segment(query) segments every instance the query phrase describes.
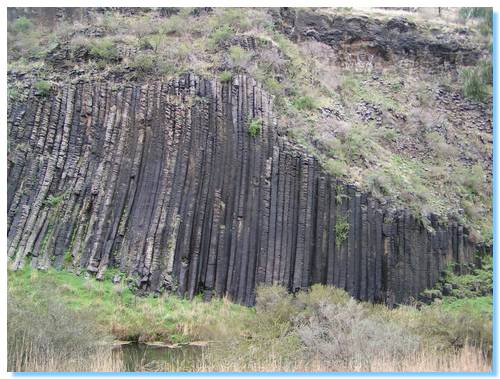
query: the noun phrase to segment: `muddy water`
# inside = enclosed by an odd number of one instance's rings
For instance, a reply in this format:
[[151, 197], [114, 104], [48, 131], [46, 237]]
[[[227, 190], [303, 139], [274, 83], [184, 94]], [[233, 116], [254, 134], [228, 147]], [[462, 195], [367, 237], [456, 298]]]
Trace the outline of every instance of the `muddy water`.
[[190, 368], [195, 366], [196, 362], [201, 356], [202, 351], [207, 347], [190, 345], [171, 346], [137, 343], [129, 343], [115, 346], [113, 350], [114, 354], [114, 359], [122, 360], [123, 369], [127, 372], [154, 371], [189, 371]]

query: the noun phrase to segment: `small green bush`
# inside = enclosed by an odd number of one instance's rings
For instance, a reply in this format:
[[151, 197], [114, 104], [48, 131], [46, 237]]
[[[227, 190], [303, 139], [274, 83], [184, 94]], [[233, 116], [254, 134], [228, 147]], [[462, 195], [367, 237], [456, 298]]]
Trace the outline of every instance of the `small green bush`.
[[283, 93], [284, 86], [274, 78], [266, 78], [264, 81], [264, 85], [267, 91], [273, 95], [277, 96], [278, 95], [282, 95]]
[[210, 36], [210, 42], [211, 48], [214, 48], [220, 45], [220, 43], [227, 41], [230, 38], [234, 35], [234, 30], [228, 25], [223, 25], [218, 28], [214, 30]]
[[335, 177], [341, 177], [345, 175], [347, 171], [347, 166], [345, 162], [341, 160], [337, 159], [328, 159], [325, 164], [326, 169]]
[[219, 76], [220, 81], [223, 82], [228, 82], [232, 80], [232, 73], [229, 71], [223, 71]]
[[340, 247], [346, 239], [347, 239], [350, 225], [345, 216], [338, 216], [336, 221], [335, 228], [335, 232], [336, 244], [337, 248], [341, 248]]
[[476, 313], [473, 308], [462, 307], [459, 312], [452, 312], [446, 311], [438, 306], [432, 306], [424, 309], [421, 314], [415, 327], [415, 331], [422, 336], [431, 341], [436, 346], [442, 349], [455, 349], [462, 348], [467, 343], [479, 347], [488, 354], [491, 353], [492, 343], [492, 320]]
[[48, 96], [50, 92], [51, 86], [52, 85], [48, 82], [44, 80], [41, 80], [34, 83], [34, 87], [38, 94], [44, 97]]
[[309, 291], [302, 291], [297, 294], [296, 300], [300, 305], [302, 309], [306, 309], [310, 307], [315, 310], [321, 303], [342, 304], [346, 304], [349, 300], [350, 296], [345, 290], [331, 286], [324, 285], [320, 284], [315, 284], [310, 287]]
[[469, 193], [473, 195], [477, 195], [481, 194], [484, 186], [485, 173], [480, 164], [476, 164], [470, 168], [465, 168], [461, 170], [457, 170], [458, 181]]
[[345, 158], [348, 160], [355, 160], [363, 158], [370, 159], [374, 153], [376, 140], [375, 129], [368, 125], [352, 125], [348, 130], [341, 134], [339, 134], [340, 144], [340, 149], [343, 153]]
[[231, 46], [229, 49], [229, 55], [232, 66], [238, 68], [247, 68], [252, 56], [252, 54], [241, 47], [236, 45], [237, 46]]
[[19, 96], [19, 92], [18, 88], [9, 86], [7, 90], [7, 96], [9, 100], [14, 100], [18, 98]]
[[311, 111], [317, 108], [317, 106], [316, 102], [312, 97], [308, 96], [302, 96], [295, 99], [294, 99], [292, 103], [295, 108], [300, 111]]
[[146, 53], [142, 53], [136, 55], [133, 60], [130, 64], [131, 67], [143, 73], [146, 73], [154, 71], [155, 67], [155, 59], [156, 59], [154, 55]]
[[117, 48], [115, 44], [111, 39], [105, 38], [102, 38], [91, 41], [91, 45], [89, 53], [94, 57], [106, 61], [112, 61], [118, 59], [118, 52]]
[[13, 24], [13, 30], [18, 33], [25, 33], [31, 29], [32, 29], [33, 25], [31, 21], [27, 18], [23, 16], [15, 20]]
[[186, 26], [188, 22], [186, 19], [181, 18], [181, 16], [177, 15], [173, 15], [166, 19], [164, 23], [162, 24], [161, 29], [162, 33], [167, 34], [182, 34], [185, 30]]
[[293, 302], [293, 298], [284, 287], [278, 285], [266, 286], [262, 285], [257, 287], [256, 294], [256, 310], [258, 313], [265, 314], [266, 318], [274, 323], [288, 323], [297, 311], [297, 310]]
[[248, 132], [250, 136], [255, 138], [256, 137], [260, 134], [261, 130], [261, 121], [257, 119], [253, 119], [250, 123], [248, 127]]
[[157, 62], [158, 72], [159, 74], [167, 76], [174, 75], [178, 72], [178, 68], [174, 63], [166, 61], [160, 60]]
[[219, 9], [218, 8], [217, 21], [220, 25], [230, 25], [234, 31], [242, 32], [250, 28], [251, 24], [248, 18], [246, 9], [238, 8], [223, 8]]
[[491, 61], [486, 60], [480, 62], [476, 67], [463, 69], [460, 74], [463, 85], [463, 92], [465, 96], [474, 100], [482, 102], [486, 101], [491, 94], [492, 88], [492, 68]]
[[63, 199], [63, 195], [62, 194], [57, 196], [51, 195], [45, 200], [45, 204], [49, 207], [55, 207], [59, 205]]
[[459, 15], [462, 19], [467, 20], [473, 18], [481, 20], [479, 27], [480, 32], [484, 35], [492, 34], [493, 20], [493, 9], [490, 7], [465, 7], [459, 9]]

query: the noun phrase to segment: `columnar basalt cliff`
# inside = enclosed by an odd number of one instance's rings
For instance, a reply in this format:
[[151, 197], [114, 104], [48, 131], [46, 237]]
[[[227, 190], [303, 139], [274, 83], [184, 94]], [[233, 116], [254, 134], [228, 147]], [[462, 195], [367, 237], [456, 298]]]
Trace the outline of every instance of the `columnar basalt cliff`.
[[[206, 297], [228, 295], [236, 302], [253, 304], [258, 283], [281, 283], [293, 291], [307, 288], [314, 283], [325, 283], [344, 288], [356, 298], [393, 304], [406, 301], [437, 281], [441, 269], [451, 262], [464, 263], [472, 260], [474, 247], [465, 228], [453, 221], [445, 225], [432, 216], [426, 226], [404, 209], [396, 209], [328, 175], [315, 160], [278, 134], [271, 99], [254, 80], [241, 75], [224, 84], [187, 75], [173, 81], [133, 84], [83, 82], [62, 84], [46, 98], [31, 91], [25, 98], [9, 104], [8, 219], [8, 253], [15, 269], [27, 263], [39, 268], [67, 266], [76, 271], [89, 271], [102, 278], [107, 268], [116, 267], [133, 279], [139, 291], [162, 291], [166, 289], [191, 297], [200, 292]], [[257, 133], [249, 133], [249, 123], [261, 125]]]

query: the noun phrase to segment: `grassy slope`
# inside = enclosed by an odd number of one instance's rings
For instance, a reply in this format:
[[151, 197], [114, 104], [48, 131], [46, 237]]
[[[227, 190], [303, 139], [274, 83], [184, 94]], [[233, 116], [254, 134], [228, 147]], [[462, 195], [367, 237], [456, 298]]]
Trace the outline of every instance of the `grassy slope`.
[[[161, 340], [168, 342], [185, 342], [202, 339], [218, 339], [232, 335], [245, 335], [250, 324], [260, 317], [254, 309], [231, 303], [228, 299], [214, 299], [209, 302], [203, 302], [199, 296], [190, 301], [173, 295], [153, 296], [136, 296], [123, 283], [113, 284], [110, 279], [113, 273], [106, 280], [98, 281], [92, 277], [78, 276], [70, 272], [51, 269], [46, 271], [34, 270], [27, 266], [21, 270], [8, 272], [9, 291], [16, 296], [35, 299], [49, 295], [58, 299], [66, 306], [75, 310], [83, 310], [92, 312], [98, 325], [105, 334], [113, 334], [117, 339], [146, 341]], [[487, 258], [483, 268], [475, 270], [471, 275], [458, 276], [448, 272], [441, 283], [450, 283], [455, 287], [449, 296], [443, 296], [430, 305], [423, 305], [423, 311], [418, 311], [415, 306], [403, 306], [397, 309], [391, 310], [382, 305], [360, 304], [371, 313], [386, 318], [392, 322], [399, 319], [414, 320], [422, 315], [441, 312], [449, 317], [461, 317], [465, 315], [479, 319], [492, 320], [492, 271], [491, 259]], [[350, 297], [342, 291], [316, 285], [306, 302], [312, 304], [317, 301], [337, 302], [346, 300]], [[265, 297], [267, 289], [263, 288], [258, 298], [258, 309], [262, 310], [262, 303], [270, 303]], [[281, 294], [288, 299], [291, 295]], [[290, 313], [282, 317], [291, 317]]]
[[452, 286], [451, 294], [443, 297], [439, 306], [448, 311], [459, 312], [464, 309], [473, 314], [487, 316], [491, 319], [493, 315], [493, 259], [490, 255], [482, 259], [482, 267], [473, 269], [468, 275], [455, 275], [449, 269], [441, 281], [441, 289], [443, 284], [448, 284]]
[[184, 342], [202, 339], [211, 339], [211, 333], [225, 334], [225, 328], [232, 328], [232, 324], [222, 324], [219, 317], [224, 316], [224, 323], [231, 319], [235, 324], [252, 315], [253, 310], [232, 303], [223, 299], [205, 303], [198, 296], [192, 301], [184, 300], [172, 295], [160, 298], [136, 296], [123, 284], [113, 285], [110, 280], [98, 281], [91, 277], [85, 278], [66, 271], [57, 271], [52, 269], [41, 271], [25, 268], [16, 272], [9, 271], [9, 290], [18, 296], [35, 299], [39, 296], [45, 296], [49, 293], [71, 309], [89, 311], [94, 314], [97, 325], [104, 334], [112, 334], [116, 339], [129, 340], [177, 342]]
[[[458, 213], [463, 222], [473, 227], [475, 238], [491, 240], [491, 132], [479, 129], [475, 123], [485, 121], [484, 112], [463, 110], [468, 100], [440, 100], [438, 91], [443, 90], [451, 96], [461, 96], [471, 72], [460, 66], [433, 70], [372, 60], [355, 67], [351, 65], [342, 68], [335, 64], [336, 53], [326, 45], [313, 41], [292, 42], [274, 28], [272, 18], [265, 9], [217, 9], [213, 12], [194, 15], [188, 7], [178, 14], [164, 19], [153, 11], [126, 16], [115, 11], [84, 18], [74, 23], [34, 23], [24, 20], [9, 24], [9, 69], [13, 72], [23, 72], [36, 78], [42, 91], [66, 78], [68, 70], [77, 69], [90, 81], [117, 76], [121, 80], [142, 80], [152, 77], [166, 79], [187, 71], [227, 81], [235, 74], [246, 73], [258, 79], [270, 93], [274, 95], [280, 125], [288, 135], [317, 157], [332, 173], [380, 196], [387, 196], [398, 203], [410, 207], [416, 215], [432, 211], [444, 216], [451, 212]], [[445, 9], [446, 19], [417, 13], [412, 17], [429, 39], [436, 30], [453, 36], [460, 20], [450, 15], [457, 10]], [[490, 40], [472, 28], [463, 43], [486, 47]], [[50, 55], [66, 48], [70, 51], [63, 67], [53, 69]], [[24, 82], [10, 81], [9, 97], [22, 98]], [[376, 10], [366, 15], [384, 20], [397, 14]], [[256, 50], [245, 50], [238, 45], [249, 38], [255, 38]], [[348, 8], [324, 10], [328, 13], [348, 15], [359, 11]], [[95, 29], [103, 34], [99, 37], [87, 36]], [[319, 109], [326, 109], [337, 116], [326, 115]], [[367, 109], [371, 112], [372, 120], [363, 116]], [[491, 87], [487, 82], [483, 86], [488, 95]]]

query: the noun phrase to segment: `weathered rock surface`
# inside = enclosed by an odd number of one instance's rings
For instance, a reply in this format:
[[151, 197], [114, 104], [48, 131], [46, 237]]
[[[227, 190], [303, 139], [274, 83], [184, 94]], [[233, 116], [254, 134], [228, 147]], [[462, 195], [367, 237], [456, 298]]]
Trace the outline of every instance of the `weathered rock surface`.
[[399, 58], [404, 57], [410, 58], [420, 64], [436, 65], [461, 63], [467, 65], [475, 64], [482, 54], [479, 49], [466, 45], [444, 33], [432, 34], [425, 34], [417, 28], [416, 24], [403, 17], [396, 17], [383, 21], [359, 15], [336, 15], [312, 12], [308, 10], [293, 8], [281, 8], [274, 12], [274, 19], [278, 27], [292, 39], [312, 39], [326, 44], [336, 49], [348, 51], [348, 46], [361, 45], [367, 51], [386, 60], [394, 56]]
[[[81, 82], [61, 85], [46, 98], [30, 93], [26, 99], [9, 104], [8, 209], [8, 253], [15, 269], [28, 262], [39, 268], [68, 266], [77, 271], [86, 270], [101, 277], [109, 267], [117, 267], [129, 276], [139, 291], [160, 291], [168, 289], [189, 297], [202, 292], [206, 298], [227, 294], [238, 303], [253, 304], [258, 283], [281, 283], [291, 291], [308, 288], [312, 283], [325, 283], [344, 288], [356, 298], [393, 304], [406, 301], [437, 281], [441, 270], [450, 262], [463, 263], [472, 261], [475, 247], [466, 229], [452, 220], [445, 226], [432, 216], [429, 220], [433, 233], [406, 210], [393, 208], [328, 175], [313, 158], [277, 135], [271, 100], [252, 79], [240, 76], [225, 84], [188, 75], [167, 83], [156, 82], [133, 84]], [[254, 137], [248, 133], [248, 124], [255, 119], [261, 123], [260, 133]]]

